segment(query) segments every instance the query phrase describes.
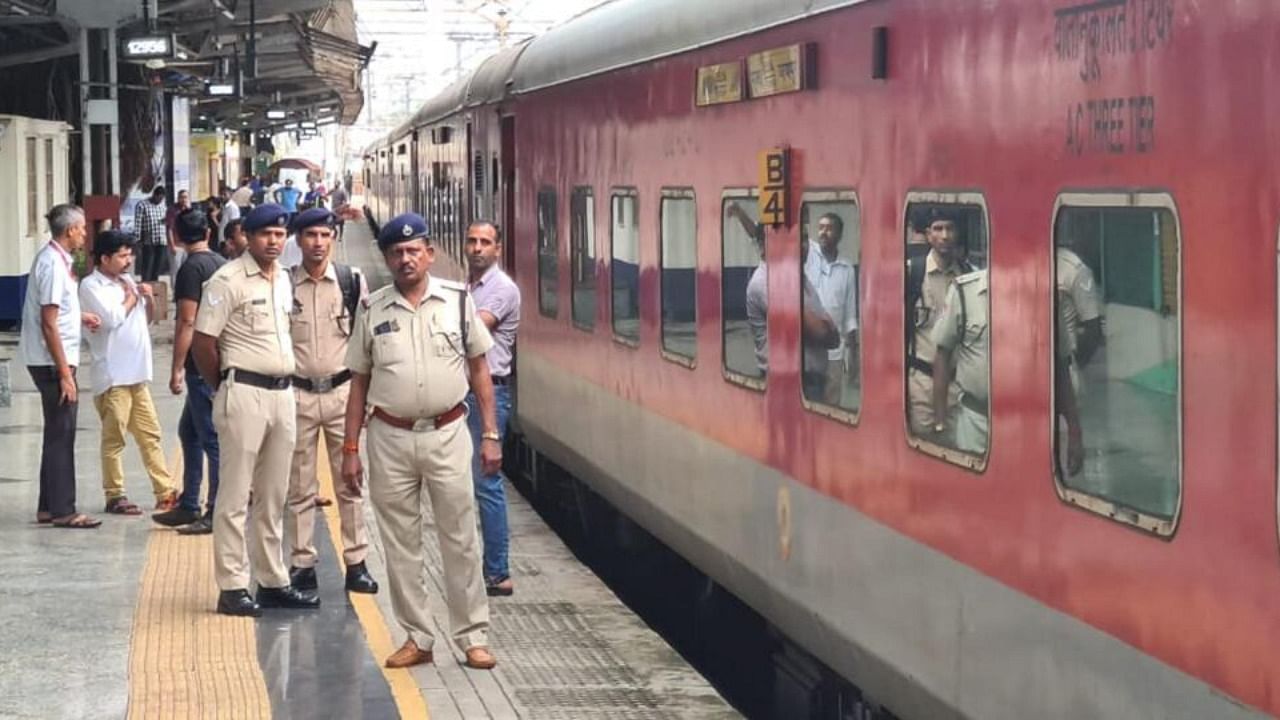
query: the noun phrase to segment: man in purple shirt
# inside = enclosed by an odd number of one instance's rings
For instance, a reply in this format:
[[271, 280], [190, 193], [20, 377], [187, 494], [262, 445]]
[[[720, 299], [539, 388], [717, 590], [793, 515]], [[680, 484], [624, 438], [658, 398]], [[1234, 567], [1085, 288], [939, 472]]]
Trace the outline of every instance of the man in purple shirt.
[[[511, 410], [510, 388], [513, 354], [520, 314], [520, 293], [516, 283], [497, 265], [502, 249], [499, 229], [493, 222], [477, 221], [469, 225], [466, 243], [466, 256], [469, 269], [469, 286], [478, 316], [490, 331], [495, 345], [486, 353], [496, 401], [498, 435], [492, 439], [502, 442]], [[474, 394], [467, 396], [469, 427], [476, 452], [473, 458], [473, 475], [484, 546], [484, 572], [487, 594], [491, 596], [510, 596], [514, 590], [508, 563], [509, 536], [502, 472], [483, 474], [478, 450], [482, 437], [482, 422]]]

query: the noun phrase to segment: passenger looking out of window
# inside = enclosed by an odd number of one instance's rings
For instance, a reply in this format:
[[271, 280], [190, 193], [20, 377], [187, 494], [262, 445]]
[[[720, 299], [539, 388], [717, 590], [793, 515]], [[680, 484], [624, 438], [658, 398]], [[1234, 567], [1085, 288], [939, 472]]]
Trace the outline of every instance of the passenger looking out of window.
[[1055, 380], [1059, 414], [1067, 427], [1065, 469], [1070, 476], [1078, 474], [1083, 466], [1084, 457], [1083, 434], [1079, 410], [1078, 395], [1082, 390], [1081, 369], [1088, 364], [1102, 344], [1102, 304], [1091, 268], [1069, 247], [1070, 233], [1063, 235], [1055, 254], [1058, 303], [1055, 314], [1057, 341], [1057, 361], [1055, 365]]
[[[954, 447], [953, 429], [958, 418], [959, 389], [950, 384], [944, 402], [935, 405], [933, 389], [934, 385], [935, 344], [933, 330], [944, 311], [948, 290], [956, 278], [973, 270], [966, 258], [966, 248], [958, 239], [956, 214], [948, 208], [934, 206], [920, 214], [917, 227], [923, 230], [928, 243], [928, 251], [909, 255], [907, 263], [907, 315], [908, 414], [911, 433], [917, 437]], [[917, 246], [908, 244], [909, 253]]]
[[[955, 417], [954, 424], [934, 431], [941, 433], [951, 432], [955, 447], [964, 452], [979, 456], [986, 455], [989, 437], [989, 299], [987, 270], [960, 275], [949, 287], [944, 307], [931, 332], [931, 339], [935, 347], [933, 366], [933, 415], [936, 423], [946, 422], [943, 418]], [[959, 409], [954, 411], [949, 398], [955, 394], [959, 399]]]
[[[823, 393], [819, 395], [806, 394], [807, 399], [838, 407], [849, 408], [856, 407], [856, 402], [846, 402], [844, 397], [847, 387], [856, 384], [858, 315], [857, 308], [857, 278], [855, 265], [841, 251], [845, 222], [837, 212], [824, 212], [818, 219], [816, 225], [817, 241], [802, 240], [804, 259], [802, 263], [806, 287], [805, 309], [821, 310], [834, 323], [838, 341], [835, 347], [821, 350], [826, 353], [826, 374]], [[811, 362], [817, 367], [817, 359], [809, 360], [812, 343], [805, 343], [806, 370]], [[810, 305], [807, 290], [810, 286], [821, 303]], [[852, 210], [852, 204], [842, 204], [847, 212]]]

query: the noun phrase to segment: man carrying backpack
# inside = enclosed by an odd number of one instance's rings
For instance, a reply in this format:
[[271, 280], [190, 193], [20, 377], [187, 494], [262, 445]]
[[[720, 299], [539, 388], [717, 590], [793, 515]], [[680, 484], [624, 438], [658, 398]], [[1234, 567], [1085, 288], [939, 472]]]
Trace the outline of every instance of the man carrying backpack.
[[326, 208], [313, 208], [297, 215], [291, 227], [302, 255], [302, 262], [291, 271], [294, 294], [291, 329], [297, 375], [291, 381], [296, 391], [297, 439], [291, 469], [287, 502], [286, 521], [292, 540], [290, 568], [291, 585], [302, 590], [317, 590], [316, 570], [317, 552], [313, 541], [318, 490], [317, 463], [319, 434], [323, 431], [340, 513], [347, 591], [376, 594], [378, 586], [365, 566], [369, 536], [364, 521], [361, 491], [340, 480], [345, 413], [351, 375], [344, 362], [357, 304], [368, 294], [362, 274], [350, 267], [329, 261], [335, 233], [336, 217]]

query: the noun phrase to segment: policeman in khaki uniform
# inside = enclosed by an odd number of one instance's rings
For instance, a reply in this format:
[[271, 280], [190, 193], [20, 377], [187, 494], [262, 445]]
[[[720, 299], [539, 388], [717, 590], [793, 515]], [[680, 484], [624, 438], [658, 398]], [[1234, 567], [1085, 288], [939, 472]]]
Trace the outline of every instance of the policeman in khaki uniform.
[[[287, 212], [277, 205], [265, 204], [248, 213], [242, 224], [250, 240], [245, 254], [221, 267], [206, 284], [196, 319], [192, 351], [202, 377], [217, 391], [213, 403], [213, 419], [221, 445], [219, 501], [214, 510], [215, 577], [220, 590], [217, 612], [230, 615], [260, 615], [262, 607], [317, 608], [320, 600], [314, 593], [293, 588], [282, 555], [282, 526], [288, 479], [296, 433], [296, 406], [290, 379], [296, 369], [290, 335], [292, 288], [288, 275], [276, 263], [286, 238]], [[257, 602], [249, 596], [250, 562], [258, 583]], [[253, 541], [246, 551], [246, 508], [253, 521]]]
[[959, 395], [959, 411], [955, 421], [954, 435], [955, 445], [959, 450], [978, 456], [985, 455], [988, 447], [989, 427], [989, 309], [988, 274], [986, 269], [959, 276], [948, 291], [944, 309], [932, 330], [932, 341], [936, 348], [933, 382], [934, 411], [936, 419], [946, 417], [949, 400], [950, 370], [953, 359], [955, 367], [955, 385]]
[[493, 390], [485, 354], [493, 342], [463, 285], [429, 276], [434, 256], [425, 220], [410, 212], [388, 222], [377, 239], [395, 283], [372, 294], [360, 305], [346, 360], [353, 374], [346, 416], [343, 467], [343, 480], [360, 488], [363, 472], [359, 454], [360, 431], [368, 413], [369, 490], [387, 556], [388, 579], [393, 609], [409, 639], [385, 663], [394, 668], [433, 662], [433, 642], [424, 567], [422, 493], [429, 495], [443, 561], [452, 638], [471, 668], [490, 669], [497, 663], [488, 648], [489, 607], [481, 566], [481, 553], [471, 468], [473, 447], [466, 421], [464, 400], [469, 389], [475, 393], [482, 419], [481, 463], [484, 473], [495, 473], [502, 462]]
[[302, 590], [317, 590], [314, 535], [318, 488], [317, 463], [319, 435], [323, 431], [338, 500], [347, 591], [374, 594], [379, 588], [365, 566], [368, 542], [360, 491], [341, 481], [341, 442], [351, 373], [345, 366], [348, 341], [354, 319], [349, 304], [368, 295], [363, 276], [346, 266], [339, 266], [329, 260], [338, 220], [327, 208], [312, 208], [296, 216], [291, 227], [302, 254], [302, 262], [289, 273], [293, 289], [292, 338], [297, 368], [293, 381], [297, 406], [297, 442], [293, 456], [287, 503], [286, 523], [292, 540], [290, 576], [292, 586]]

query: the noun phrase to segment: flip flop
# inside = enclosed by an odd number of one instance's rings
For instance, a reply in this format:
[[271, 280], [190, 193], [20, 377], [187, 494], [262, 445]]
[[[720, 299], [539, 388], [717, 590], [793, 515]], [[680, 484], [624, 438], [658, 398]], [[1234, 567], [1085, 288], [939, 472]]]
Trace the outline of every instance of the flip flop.
[[119, 497], [113, 498], [107, 502], [104, 513], [134, 516], [142, 515], [143, 511], [138, 506], [123, 496]]
[[64, 529], [92, 529], [97, 528], [102, 524], [100, 520], [92, 518], [81, 513], [77, 513], [64, 521], [54, 520], [50, 521], [53, 527]]

